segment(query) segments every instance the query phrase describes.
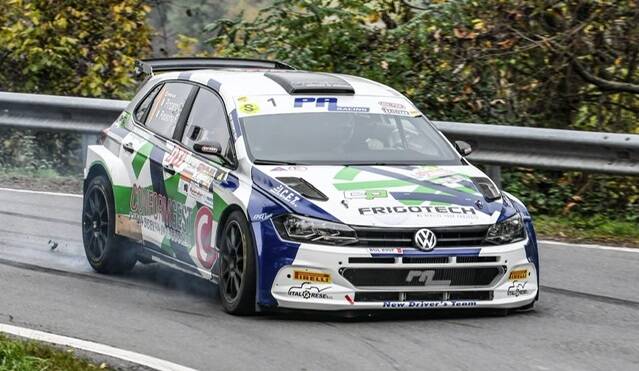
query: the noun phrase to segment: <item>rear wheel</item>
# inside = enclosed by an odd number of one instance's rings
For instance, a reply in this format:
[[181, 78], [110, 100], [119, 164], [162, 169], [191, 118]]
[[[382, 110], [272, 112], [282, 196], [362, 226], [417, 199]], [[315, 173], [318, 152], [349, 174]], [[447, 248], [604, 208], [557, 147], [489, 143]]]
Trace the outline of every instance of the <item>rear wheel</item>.
[[239, 211], [235, 211], [228, 218], [224, 226], [219, 244], [220, 254], [220, 274], [218, 287], [221, 301], [224, 308], [228, 313], [239, 315], [246, 315], [254, 313], [255, 309], [256, 274], [254, 249], [249, 226], [243, 214]]
[[111, 184], [105, 176], [99, 175], [90, 180], [84, 195], [82, 218], [82, 230], [85, 252], [89, 263], [95, 271], [106, 274], [123, 273], [130, 271], [134, 266], [137, 260], [136, 254], [129, 241], [115, 235], [115, 210]]

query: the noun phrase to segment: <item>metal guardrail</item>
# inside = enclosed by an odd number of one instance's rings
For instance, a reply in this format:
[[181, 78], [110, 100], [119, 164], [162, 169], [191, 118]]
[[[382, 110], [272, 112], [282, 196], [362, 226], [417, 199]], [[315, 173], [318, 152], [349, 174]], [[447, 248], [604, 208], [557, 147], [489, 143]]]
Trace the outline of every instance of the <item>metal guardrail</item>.
[[[627, 175], [639, 175], [639, 135], [592, 132], [496, 125], [475, 124], [435, 121], [435, 125], [451, 140], [466, 140], [473, 146], [473, 152], [468, 159], [474, 163], [487, 165], [488, 174], [499, 184], [499, 166], [515, 166], [564, 170], [570, 170]], [[0, 126], [61, 131], [69, 131], [82, 133], [85, 144], [90, 143], [92, 138], [101, 130], [112, 123], [126, 106], [128, 101], [0, 92]]]

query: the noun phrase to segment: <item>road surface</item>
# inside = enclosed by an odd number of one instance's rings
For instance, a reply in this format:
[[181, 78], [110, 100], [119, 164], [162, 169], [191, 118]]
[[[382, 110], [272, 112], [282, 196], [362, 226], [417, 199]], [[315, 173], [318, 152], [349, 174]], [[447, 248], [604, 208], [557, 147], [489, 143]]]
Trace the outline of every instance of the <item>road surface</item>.
[[[590, 370], [639, 369], [639, 253], [551, 244], [540, 245], [542, 295], [534, 311], [501, 317], [484, 314], [448, 312], [415, 312], [348, 320], [308, 313], [260, 315], [246, 318], [230, 316], [222, 311], [214, 285], [159, 266], [138, 264], [131, 274], [115, 277], [98, 275], [92, 271], [85, 259], [81, 241], [80, 220], [81, 198], [8, 191], [0, 191], [0, 322], [97, 342], [156, 357], [200, 370], [322, 370], [326, 369], [349, 370], [506, 370]], [[50, 250], [50, 241], [58, 243], [56, 250]]]

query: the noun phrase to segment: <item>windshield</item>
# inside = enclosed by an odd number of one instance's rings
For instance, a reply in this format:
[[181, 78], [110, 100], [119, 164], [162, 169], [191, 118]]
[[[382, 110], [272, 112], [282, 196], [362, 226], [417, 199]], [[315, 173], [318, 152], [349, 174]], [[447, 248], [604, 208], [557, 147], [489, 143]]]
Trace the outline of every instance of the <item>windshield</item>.
[[442, 165], [461, 165], [461, 159], [445, 139], [432, 127], [424, 117], [414, 117], [351, 112], [337, 113], [319, 113], [287, 113], [245, 117], [241, 119], [249, 154], [255, 163], [275, 163], [344, 165], [351, 164]]

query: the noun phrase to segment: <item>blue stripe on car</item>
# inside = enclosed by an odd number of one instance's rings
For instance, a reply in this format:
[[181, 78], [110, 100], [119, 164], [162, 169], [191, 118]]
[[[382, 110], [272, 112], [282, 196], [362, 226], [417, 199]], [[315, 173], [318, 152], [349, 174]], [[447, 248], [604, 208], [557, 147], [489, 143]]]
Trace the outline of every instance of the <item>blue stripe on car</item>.
[[255, 243], [257, 268], [257, 290], [256, 294], [258, 304], [265, 306], [273, 306], [278, 304], [271, 294], [271, 289], [278, 271], [284, 266], [292, 264], [298, 251], [300, 244], [291, 242], [285, 242], [280, 240], [271, 221], [272, 217], [286, 213], [287, 210], [258, 191], [254, 189], [251, 193], [248, 206], [248, 212], [249, 220], [254, 220], [255, 216], [264, 215], [268, 216], [259, 221], [255, 221], [251, 223]]
[[[269, 176], [255, 167], [252, 167], [251, 173], [254, 184], [265, 192], [270, 196], [276, 199], [285, 207], [298, 214], [299, 214], [335, 222], [340, 222], [338, 219], [317, 205], [309, 201], [301, 195], [283, 183], [274, 178]], [[291, 203], [272, 190], [277, 187], [282, 187], [286, 190], [287, 194], [291, 194], [299, 198], [295, 203]]]

